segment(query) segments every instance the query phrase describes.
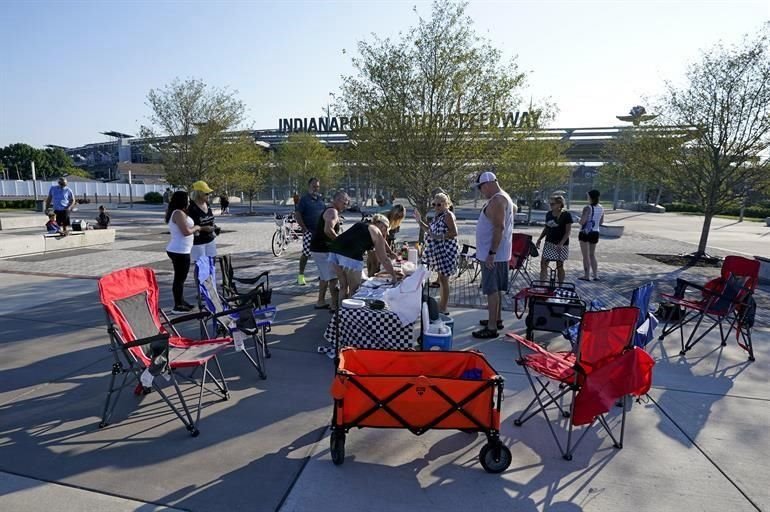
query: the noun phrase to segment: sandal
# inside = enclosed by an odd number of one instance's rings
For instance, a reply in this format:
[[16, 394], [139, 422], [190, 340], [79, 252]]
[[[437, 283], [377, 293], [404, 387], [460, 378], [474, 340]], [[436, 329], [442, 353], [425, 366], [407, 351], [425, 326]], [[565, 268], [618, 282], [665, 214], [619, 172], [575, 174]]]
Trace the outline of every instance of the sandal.
[[329, 304], [325, 304], [321, 305], [316, 304], [314, 307], [314, 309], [326, 309], [330, 308], [330, 306]]
[[592, 279], [585, 277], [581, 277], [583, 276], [577, 278], [580, 280], [585, 281], [589, 281]]
[[[497, 329], [497, 330], [501, 330], [505, 327], [502, 320], [498, 320], [496, 325]], [[484, 319], [479, 321], [479, 324], [483, 326], [488, 326], [488, 319]]]
[[492, 330], [487, 327], [483, 327], [485, 328], [473, 332], [472, 335], [474, 338], [483, 339], [491, 339], [499, 337], [497, 330]]

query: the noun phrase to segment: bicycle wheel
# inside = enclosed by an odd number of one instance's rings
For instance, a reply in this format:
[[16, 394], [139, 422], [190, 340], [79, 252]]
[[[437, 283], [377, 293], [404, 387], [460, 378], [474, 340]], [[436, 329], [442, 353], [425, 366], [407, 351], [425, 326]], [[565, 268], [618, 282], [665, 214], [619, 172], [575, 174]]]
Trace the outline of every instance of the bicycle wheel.
[[284, 231], [281, 229], [279, 229], [274, 232], [272, 239], [272, 243], [271, 246], [272, 252], [276, 257], [280, 256], [283, 252], [287, 244], [285, 238]]

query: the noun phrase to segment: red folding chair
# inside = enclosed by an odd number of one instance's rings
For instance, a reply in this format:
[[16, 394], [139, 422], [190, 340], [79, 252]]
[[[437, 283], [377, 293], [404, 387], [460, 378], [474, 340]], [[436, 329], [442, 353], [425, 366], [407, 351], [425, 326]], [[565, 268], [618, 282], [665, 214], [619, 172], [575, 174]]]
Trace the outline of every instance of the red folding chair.
[[[624, 401], [627, 394], [638, 396], [648, 393], [651, 383], [651, 371], [654, 361], [644, 350], [633, 346], [633, 337], [640, 311], [635, 307], [621, 307], [608, 310], [586, 312], [582, 319], [575, 351], [551, 352], [534, 342], [512, 333], [507, 334], [518, 342], [519, 356], [517, 363], [523, 367], [535, 396], [514, 422], [519, 427], [538, 413], [542, 413], [563, 458], [570, 461], [575, 450], [595, 422], [599, 423], [612, 439], [615, 448], [621, 449], [623, 445], [626, 409]], [[555, 408], [568, 421], [566, 445], [563, 447], [547, 410]], [[623, 402], [622, 417], [620, 424], [620, 434], [617, 439], [605, 415], [619, 399]], [[582, 434], [573, 442], [573, 427], [586, 425]], [[564, 398], [571, 393], [571, 399], [568, 407], [562, 404]], [[529, 348], [529, 353], [523, 353], [522, 347]]]
[[[753, 293], [757, 285], [760, 265], [760, 261], [737, 256], [727, 256], [723, 263], [720, 276], [701, 285], [679, 278], [673, 294], [660, 294], [663, 298], [673, 306], [668, 308], [663, 320], [664, 324], [659, 340], [663, 340], [667, 335], [676, 330], [680, 332], [681, 349], [680, 354], [684, 355], [715, 328], [719, 326], [721, 345], [725, 346], [730, 333], [735, 329], [738, 345], [748, 352], [749, 361], [755, 361], [751, 336], [751, 331], [755, 307]], [[694, 321], [694, 325], [686, 342], [684, 335], [684, 327]], [[695, 292], [688, 295], [688, 290]]]
[[512, 254], [509, 263], [510, 276], [509, 281], [509, 293], [513, 293], [515, 280], [520, 277], [524, 280], [524, 287], [530, 286], [532, 282], [528, 269], [532, 246], [533, 248], [532, 236], [528, 234], [518, 233], [513, 233], [512, 238]]
[[[200, 419], [201, 403], [204, 389], [211, 391], [206, 385], [207, 376], [215, 383], [217, 390], [212, 390], [225, 401], [230, 397], [221, 367], [216, 355], [233, 342], [229, 337], [196, 341], [181, 336], [173, 325], [186, 321], [197, 320], [208, 312], [194, 313], [169, 320], [159, 307], [158, 300], [159, 292], [154, 270], [138, 267], [115, 271], [101, 278], [98, 283], [100, 300], [105, 309], [112, 352], [114, 359], [108, 393], [99, 427], [106, 426], [113, 414], [123, 389], [135, 384], [135, 395], [155, 390], [181, 421], [194, 438], [199, 434], [197, 424]], [[198, 389], [198, 401], [194, 421], [179, 385], [177, 377], [195, 384]], [[166, 380], [158, 376], [168, 376], [175, 390], [181, 410], [175, 405], [160, 385]], [[213, 361], [220, 377], [213, 375], [208, 364]], [[117, 386], [118, 375], [123, 375], [122, 382]], [[181, 370], [190, 370], [189, 375]]]

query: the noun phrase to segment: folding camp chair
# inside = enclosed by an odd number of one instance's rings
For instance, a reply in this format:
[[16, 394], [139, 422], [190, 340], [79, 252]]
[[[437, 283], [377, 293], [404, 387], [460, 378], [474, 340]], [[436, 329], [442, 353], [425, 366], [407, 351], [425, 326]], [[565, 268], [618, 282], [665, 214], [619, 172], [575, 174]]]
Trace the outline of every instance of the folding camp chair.
[[[159, 293], [154, 271], [149, 268], [138, 267], [115, 271], [101, 278], [98, 283], [100, 300], [106, 312], [111, 348], [115, 360], [113, 366], [108, 394], [99, 426], [103, 427], [107, 425], [115, 409], [123, 389], [136, 381], [135, 394], [146, 393], [154, 389], [182, 422], [193, 437], [197, 436], [203, 392], [206, 387], [206, 378], [210, 377], [217, 387], [215, 391], [224, 401], [229, 398], [228, 389], [216, 355], [233, 341], [229, 338], [210, 339], [195, 341], [181, 336], [173, 325], [190, 320], [197, 320], [202, 313], [196, 313], [169, 320], [159, 307], [158, 301]], [[193, 419], [177, 380], [178, 377], [196, 384], [199, 389], [195, 420]], [[173, 385], [182, 411], [178, 408], [160, 386], [164, 379], [157, 379], [161, 375], [169, 378]], [[212, 360], [216, 366], [219, 378], [210, 372], [209, 364]], [[121, 384], [116, 385], [116, 381], [122, 373], [123, 377]], [[188, 369], [192, 372], [186, 375], [181, 369]]]
[[[647, 393], [651, 384], [651, 371], [654, 361], [646, 352], [632, 345], [634, 331], [640, 311], [634, 307], [621, 307], [608, 310], [586, 312], [583, 316], [577, 344], [574, 351], [562, 352], [549, 352], [538, 344], [513, 333], [507, 334], [518, 342], [519, 356], [517, 363], [523, 367], [534, 393], [534, 398], [514, 422], [518, 427], [538, 413], [542, 413], [563, 458], [571, 460], [574, 452], [596, 420], [609, 435], [617, 449], [623, 448], [626, 408], [623, 406], [619, 437], [617, 439], [605, 416], [617, 399], [621, 399], [630, 394], [638, 396]], [[547, 410], [553, 406], [564, 416], [569, 417], [566, 444], [563, 448]], [[580, 437], [573, 442], [573, 426], [587, 425]], [[563, 398], [571, 393], [571, 400], [567, 408], [562, 405]], [[531, 353], [523, 354], [522, 347], [530, 349]], [[549, 388], [552, 382], [557, 383], [557, 389]]]
[[[249, 301], [256, 302], [258, 306], [267, 306], [271, 303], [272, 293], [269, 280], [269, 271], [264, 271], [260, 273], [255, 277], [235, 277], [235, 268], [232, 263], [231, 255], [227, 254], [215, 258], [219, 262], [222, 275], [222, 297], [231, 298], [240, 296]], [[243, 285], [249, 285], [248, 289], [244, 291], [243, 286], [239, 291], [238, 286], [239, 283]]]
[[509, 264], [510, 275], [509, 282], [509, 293], [513, 293], [515, 280], [520, 276], [524, 281], [524, 287], [531, 286], [532, 282], [532, 278], [529, 273], [528, 266], [534, 245], [532, 241], [532, 236], [528, 234], [518, 233], [513, 233], [512, 240], [512, 252]]
[[[645, 348], [649, 342], [654, 338], [654, 332], [658, 324], [658, 320], [651, 311], [651, 301], [654, 290], [654, 283], [650, 282], [646, 284], [636, 288], [632, 291], [630, 305], [639, 309], [639, 317], [637, 321], [633, 344], [641, 348]], [[580, 323], [576, 323], [563, 331], [564, 337], [571, 342], [574, 346], [577, 341], [580, 327]], [[598, 310], [609, 309], [599, 300], [592, 300], [590, 303], [590, 310]]]
[[[231, 304], [242, 301], [241, 297], [237, 296], [226, 299], [217, 291], [214, 258], [203, 255], [195, 263], [195, 277], [198, 289], [199, 307], [211, 313], [210, 317], [201, 319], [201, 327], [207, 338], [209, 333], [207, 325], [210, 320], [213, 332], [219, 335], [232, 336], [236, 350], [242, 352], [257, 371], [261, 379], [266, 379], [266, 327], [271, 324], [276, 312], [276, 307], [266, 306], [261, 307], [247, 301], [242, 305], [231, 308]], [[243, 337], [252, 338], [254, 353], [253, 357], [243, 345]]]
[[636, 325], [633, 341], [633, 345], [644, 349], [654, 337], [654, 332], [658, 324], [658, 320], [651, 311], [651, 301], [654, 291], [654, 282], [650, 282], [633, 290], [631, 298], [631, 306], [639, 309], [639, 316]]
[[[680, 354], [684, 355], [715, 328], [719, 326], [721, 345], [725, 346], [730, 333], [735, 329], [737, 344], [748, 352], [748, 360], [755, 361], [751, 336], [755, 306], [753, 294], [758, 281], [759, 261], [737, 256], [727, 256], [724, 261], [720, 277], [711, 280], [702, 286], [679, 278], [673, 294], [662, 294], [663, 298], [670, 304], [663, 319], [664, 326], [659, 339], [663, 340], [667, 335], [676, 330], [680, 330], [681, 349]], [[684, 335], [684, 326], [695, 320], [695, 324], [686, 342]], [[688, 289], [698, 291], [699, 295], [687, 295]], [[723, 327], [727, 322], [727, 330]]]
[[456, 278], [460, 278], [464, 273], [468, 272], [470, 276], [469, 282], [472, 283], [476, 280], [481, 271], [481, 267], [479, 262], [476, 258], [475, 246], [464, 243], [458, 255], [458, 270]]

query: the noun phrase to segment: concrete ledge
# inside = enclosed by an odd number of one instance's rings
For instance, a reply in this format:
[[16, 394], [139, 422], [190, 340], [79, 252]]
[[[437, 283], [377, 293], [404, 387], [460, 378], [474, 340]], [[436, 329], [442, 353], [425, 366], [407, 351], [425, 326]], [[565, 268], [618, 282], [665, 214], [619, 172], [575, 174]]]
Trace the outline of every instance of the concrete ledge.
[[666, 211], [665, 207], [656, 204], [640, 202], [634, 203], [625, 203], [629, 210], [638, 211], [652, 213], [665, 213]]
[[770, 284], [770, 258], [758, 256], [754, 258], [760, 262], [759, 277], [759, 282], [762, 284]]
[[45, 215], [28, 214], [30, 215], [5, 215], [0, 218], [0, 230], [18, 229], [25, 228], [38, 228], [43, 229], [48, 219]]
[[115, 229], [106, 229], [104, 230], [90, 230], [82, 232], [74, 232], [67, 236], [51, 236], [44, 234], [12, 235], [0, 235], [0, 258], [37, 254], [42, 254], [61, 250], [72, 249], [109, 244], [113, 243], [115, 239]]
[[610, 224], [608, 225], [600, 225], [600, 233], [602, 237], [613, 238], [619, 238], [623, 236], [624, 230], [624, 225], [619, 225]]
[[39, 254], [45, 252], [45, 235], [0, 235], [0, 258], [31, 254]]

